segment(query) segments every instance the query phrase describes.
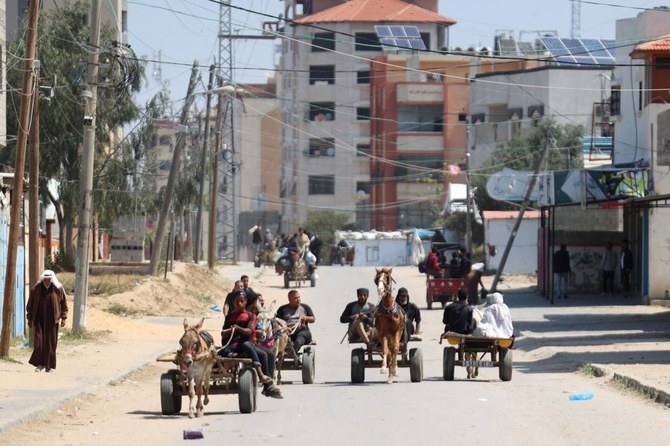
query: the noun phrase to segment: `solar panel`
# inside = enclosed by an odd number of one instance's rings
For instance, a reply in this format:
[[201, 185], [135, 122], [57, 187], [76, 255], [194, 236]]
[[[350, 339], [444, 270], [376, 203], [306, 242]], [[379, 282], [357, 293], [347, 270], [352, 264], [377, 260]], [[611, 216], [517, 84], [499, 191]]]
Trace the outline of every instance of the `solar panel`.
[[514, 39], [504, 39], [500, 38], [498, 42], [499, 42], [499, 49], [500, 53], [504, 55], [517, 54], [518, 50], [517, 49], [516, 43]]
[[382, 38], [385, 37], [390, 37], [394, 36], [392, 34], [389, 26], [381, 25], [376, 25], [375, 28], [376, 34], [377, 32], [378, 37]]
[[390, 50], [398, 49], [421, 50], [427, 50], [426, 46], [417, 27], [415, 26], [402, 26], [396, 25], [392, 26], [384, 25], [375, 25], [375, 30], [380, 40], [381, 44]]
[[613, 49], [615, 44], [613, 39], [586, 39], [570, 38], [542, 37], [541, 41], [550, 53], [554, 60], [565, 65], [569, 64], [596, 65], [610, 65], [614, 64], [614, 56]]

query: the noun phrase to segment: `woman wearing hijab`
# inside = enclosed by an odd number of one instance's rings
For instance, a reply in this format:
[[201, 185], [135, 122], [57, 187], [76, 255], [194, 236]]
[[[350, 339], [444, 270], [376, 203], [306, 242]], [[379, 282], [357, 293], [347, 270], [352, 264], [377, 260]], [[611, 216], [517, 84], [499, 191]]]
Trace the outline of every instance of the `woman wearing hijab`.
[[508, 307], [504, 302], [503, 295], [497, 292], [489, 295], [490, 305], [485, 308], [481, 321], [476, 329], [475, 334], [483, 336], [499, 338], [511, 338], [514, 334], [512, 321], [510, 311]]
[[27, 319], [29, 327], [33, 330], [34, 338], [34, 349], [29, 362], [36, 367], [35, 372], [43, 371], [50, 372], [56, 368], [56, 352], [59, 327], [64, 327], [68, 312], [67, 300], [63, 286], [58, 280], [54, 272], [46, 269], [40, 276], [39, 282], [31, 289], [27, 305]]

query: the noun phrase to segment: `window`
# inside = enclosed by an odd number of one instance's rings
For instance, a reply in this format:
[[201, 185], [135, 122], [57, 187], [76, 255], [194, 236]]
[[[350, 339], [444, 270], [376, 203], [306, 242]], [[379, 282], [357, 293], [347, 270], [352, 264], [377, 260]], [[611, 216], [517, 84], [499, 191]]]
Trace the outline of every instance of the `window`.
[[361, 121], [369, 121], [370, 117], [370, 107], [357, 107], [356, 110], [356, 120]]
[[443, 110], [442, 105], [418, 105], [400, 104], [398, 107], [398, 132], [443, 132]]
[[335, 121], [335, 103], [331, 102], [326, 103], [310, 103], [309, 120], [321, 122], [322, 121]]
[[360, 143], [356, 145], [356, 156], [366, 156], [370, 154], [370, 152], [371, 148], [369, 143]]
[[618, 85], [611, 87], [610, 111], [611, 116], [620, 116], [621, 96], [621, 87]]
[[666, 57], [657, 57], [655, 60], [655, 67], [658, 69], [670, 69], [670, 58]]
[[326, 83], [331, 85], [335, 83], [335, 65], [319, 65], [317, 66], [310, 66], [310, 85], [316, 84], [317, 82], [322, 83]]
[[335, 179], [334, 175], [310, 175], [309, 178], [309, 183], [308, 187], [309, 191], [309, 195], [334, 195], [335, 189]]
[[381, 45], [378, 37], [376, 33], [355, 33], [355, 51], [381, 51]]
[[430, 50], [431, 46], [430, 45], [430, 33], [420, 33], [421, 37], [421, 38], [424, 42], [426, 48]]
[[360, 191], [365, 194], [369, 195], [371, 187], [369, 182], [356, 182], [356, 189], [357, 195], [359, 191]]
[[309, 143], [308, 156], [313, 157], [335, 157], [335, 138], [310, 138]]
[[335, 50], [335, 34], [330, 32], [326, 32], [324, 33], [315, 33], [312, 42], [312, 52], [322, 52], [330, 50]]
[[433, 154], [399, 154], [397, 159], [398, 163], [394, 170], [394, 176], [400, 181], [411, 181], [422, 178], [431, 178], [438, 181], [442, 181], [444, 160], [441, 156]]
[[172, 137], [169, 135], [161, 135], [159, 138], [159, 144], [162, 145], [170, 145], [172, 141]]
[[357, 74], [357, 83], [360, 84], [369, 84], [370, 82], [370, 71], [358, 71]]

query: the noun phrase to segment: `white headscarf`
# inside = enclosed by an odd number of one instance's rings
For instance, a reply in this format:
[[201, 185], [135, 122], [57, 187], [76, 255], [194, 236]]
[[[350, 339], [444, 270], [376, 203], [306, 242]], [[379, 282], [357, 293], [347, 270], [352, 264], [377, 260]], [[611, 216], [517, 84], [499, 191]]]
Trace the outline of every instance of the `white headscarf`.
[[504, 302], [503, 295], [497, 292], [488, 295], [490, 304], [484, 311], [481, 322], [485, 329], [485, 336], [501, 338], [508, 338], [512, 337], [514, 333], [511, 315], [508, 306]]
[[58, 289], [62, 288], [62, 284], [61, 284], [56, 276], [56, 274], [51, 270], [44, 270], [46, 271], [42, 272], [39, 278], [38, 284], [44, 282], [42, 281], [46, 278], [50, 278], [53, 285], [56, 289]]

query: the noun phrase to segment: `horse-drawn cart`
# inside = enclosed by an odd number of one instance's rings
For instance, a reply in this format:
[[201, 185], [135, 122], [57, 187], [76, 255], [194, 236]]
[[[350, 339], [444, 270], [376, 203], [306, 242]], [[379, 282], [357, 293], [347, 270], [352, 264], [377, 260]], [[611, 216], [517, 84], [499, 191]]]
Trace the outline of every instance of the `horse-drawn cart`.
[[[493, 338], [480, 336], [466, 335], [450, 332], [442, 334], [442, 339], [446, 339], [450, 346], [443, 348], [443, 379], [449, 381], [454, 381], [454, 366], [462, 366], [468, 368], [468, 376], [477, 377], [479, 367], [499, 368], [499, 376], [502, 381], [511, 381], [512, 377], [513, 363], [512, 347], [514, 343], [514, 338]], [[490, 354], [490, 361], [482, 360], [487, 353]], [[478, 360], [478, 353], [481, 355]]]
[[460, 278], [434, 278], [433, 276], [427, 275], [426, 284], [426, 297], [427, 309], [432, 309], [433, 302], [440, 302], [442, 307], [444, 307], [448, 301], [454, 300], [455, 297], [459, 289], [466, 286], [464, 279]]
[[[382, 350], [380, 344], [374, 341], [369, 344], [362, 342], [353, 342], [364, 346], [355, 348], [351, 352], [351, 383], [363, 383], [365, 380], [365, 368], [380, 368], [382, 364]], [[398, 367], [409, 367], [410, 371], [410, 377], [412, 382], [421, 382], [423, 379], [423, 357], [421, 348], [407, 348], [407, 344], [401, 341], [399, 353]]]
[[[211, 372], [209, 394], [237, 394], [240, 413], [251, 413], [257, 409], [257, 400], [258, 378], [251, 364], [251, 359], [245, 358], [225, 358], [217, 356]], [[160, 381], [161, 407], [163, 415], [174, 415], [180, 413], [182, 405], [182, 396], [188, 396], [188, 385], [186, 372], [178, 368], [169, 370], [161, 375]], [[177, 352], [162, 354], [157, 358], [157, 362], [171, 362], [178, 365]]]

